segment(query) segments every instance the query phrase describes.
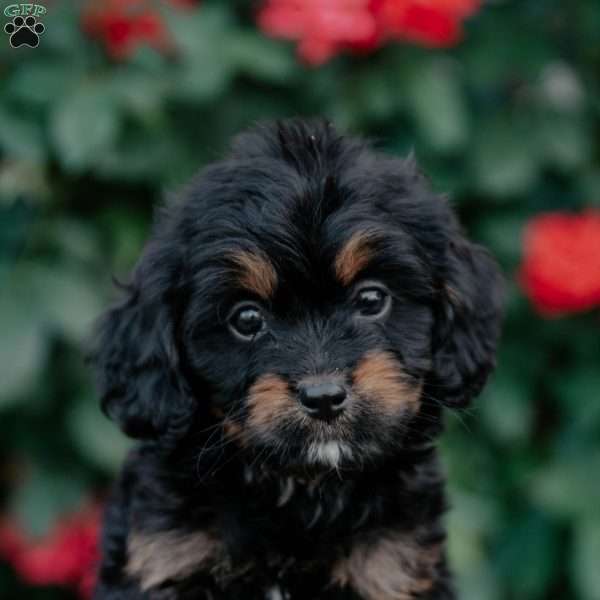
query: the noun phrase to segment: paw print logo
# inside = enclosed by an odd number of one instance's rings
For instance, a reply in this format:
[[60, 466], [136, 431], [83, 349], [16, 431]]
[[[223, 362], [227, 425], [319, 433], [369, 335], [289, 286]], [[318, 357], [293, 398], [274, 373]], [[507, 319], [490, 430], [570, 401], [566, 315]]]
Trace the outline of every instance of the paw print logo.
[[39, 36], [44, 33], [45, 29], [44, 25], [37, 21], [35, 17], [31, 16], [24, 18], [20, 16], [15, 16], [11, 22], [6, 24], [4, 28], [5, 33], [10, 34], [10, 45], [15, 48], [25, 45], [34, 48], [38, 46], [39, 42]]

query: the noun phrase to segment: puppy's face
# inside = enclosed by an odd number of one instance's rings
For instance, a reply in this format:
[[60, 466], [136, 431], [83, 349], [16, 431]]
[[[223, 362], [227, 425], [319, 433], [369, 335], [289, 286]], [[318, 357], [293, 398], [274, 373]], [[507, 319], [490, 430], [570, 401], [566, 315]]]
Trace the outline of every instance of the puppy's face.
[[[333, 467], [364, 462], [400, 445], [412, 418], [419, 412], [425, 375], [429, 369], [433, 318], [431, 277], [415, 257], [411, 236], [386, 224], [384, 212], [371, 207], [369, 217], [342, 201], [337, 210], [316, 221], [299, 217], [303, 207], [297, 207], [297, 219], [271, 219], [268, 204], [263, 205], [264, 213], [260, 236], [251, 230], [256, 215], [247, 214], [248, 232], [245, 240], [220, 239], [224, 252], [215, 266], [206, 268], [205, 279], [221, 283], [210, 290], [202, 285], [186, 312], [185, 357], [194, 376], [209, 383], [212, 412], [222, 418], [226, 434], [253, 451], [261, 450], [282, 465], [301, 463]], [[293, 208], [294, 198], [286, 204]]]
[[105, 409], [131, 434], [143, 437], [185, 431], [193, 413], [202, 412], [240, 452], [282, 468], [360, 468], [394, 453], [420, 424], [425, 404], [465, 404], [481, 387], [492, 365], [499, 319], [498, 274], [490, 258], [462, 237], [447, 203], [432, 194], [412, 163], [381, 157], [362, 144], [339, 136], [330, 127], [292, 123], [248, 133], [237, 142], [232, 158], [208, 169], [189, 189], [186, 197], [162, 222], [135, 271], [129, 300], [107, 314], [101, 328], [99, 360]]

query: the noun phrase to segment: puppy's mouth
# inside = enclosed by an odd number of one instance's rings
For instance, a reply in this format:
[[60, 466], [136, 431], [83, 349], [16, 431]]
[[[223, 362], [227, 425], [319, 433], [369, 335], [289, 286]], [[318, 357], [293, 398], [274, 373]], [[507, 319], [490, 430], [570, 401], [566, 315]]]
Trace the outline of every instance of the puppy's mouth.
[[249, 389], [247, 400], [247, 419], [244, 427], [249, 447], [267, 447], [270, 455], [282, 465], [298, 464], [315, 469], [341, 469], [367, 463], [384, 452], [384, 448], [393, 443], [393, 436], [398, 432], [398, 425], [418, 411], [421, 392], [421, 382], [413, 380], [405, 374], [399, 362], [390, 352], [379, 351], [367, 353], [349, 373], [336, 372], [323, 375], [313, 375], [291, 382], [276, 374], [270, 373], [260, 376]]
[[246, 442], [246, 447], [257, 457], [256, 462], [265, 461], [283, 471], [319, 472], [325, 470], [350, 468], [363, 454], [356, 440], [359, 427], [348, 413], [334, 419], [320, 420], [307, 415], [302, 409], [291, 405], [288, 410], [273, 415], [269, 420], [258, 423], [250, 417], [241, 436]]

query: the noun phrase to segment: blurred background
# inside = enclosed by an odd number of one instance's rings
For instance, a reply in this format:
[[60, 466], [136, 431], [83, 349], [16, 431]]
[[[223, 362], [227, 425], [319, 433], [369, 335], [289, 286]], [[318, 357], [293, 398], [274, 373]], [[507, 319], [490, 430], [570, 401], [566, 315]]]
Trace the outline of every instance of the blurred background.
[[[99, 509], [128, 443], [100, 413], [83, 356], [92, 321], [115, 295], [110, 276], [125, 277], [142, 247], [156, 205], [203, 165], [222, 156], [232, 135], [260, 119], [300, 115], [325, 115], [346, 131], [374, 137], [383, 149], [401, 156], [413, 150], [436, 190], [449, 194], [470, 236], [491, 248], [508, 277], [509, 299], [498, 369], [484, 394], [467, 413], [448, 414], [448, 432], [441, 445], [450, 478], [450, 554], [464, 600], [600, 599], [600, 232], [600, 1], [588, 0], [342, 0], [201, 1], [102, 0], [83, 2], [38, 1], [37, 20], [45, 26], [37, 47], [17, 46], [23, 40], [0, 31], [0, 598], [48, 599], [89, 598], [95, 560]], [[3, 25], [11, 22], [22, 8], [3, 0]]]

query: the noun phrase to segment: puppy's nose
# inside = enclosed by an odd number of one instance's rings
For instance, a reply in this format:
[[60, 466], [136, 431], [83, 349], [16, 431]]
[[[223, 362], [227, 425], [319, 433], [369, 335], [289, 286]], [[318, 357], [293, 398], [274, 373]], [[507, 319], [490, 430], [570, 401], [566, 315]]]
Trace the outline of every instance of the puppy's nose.
[[322, 382], [302, 385], [299, 388], [299, 395], [300, 401], [305, 410], [310, 416], [321, 419], [326, 420], [332, 419], [337, 416], [343, 411], [346, 404], [347, 394], [343, 386], [335, 382]]

